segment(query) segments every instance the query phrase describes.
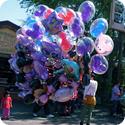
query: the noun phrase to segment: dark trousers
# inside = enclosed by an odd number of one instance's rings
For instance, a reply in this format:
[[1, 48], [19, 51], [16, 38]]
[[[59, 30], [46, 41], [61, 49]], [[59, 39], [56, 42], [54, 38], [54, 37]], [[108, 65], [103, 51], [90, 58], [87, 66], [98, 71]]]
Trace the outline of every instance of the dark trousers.
[[38, 113], [40, 111], [41, 107], [39, 104], [35, 103], [34, 102], [33, 113]]

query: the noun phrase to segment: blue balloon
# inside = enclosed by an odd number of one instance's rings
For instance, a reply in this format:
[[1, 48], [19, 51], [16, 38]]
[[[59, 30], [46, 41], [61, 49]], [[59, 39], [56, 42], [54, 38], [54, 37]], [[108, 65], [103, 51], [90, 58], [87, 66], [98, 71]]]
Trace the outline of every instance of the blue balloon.
[[108, 29], [108, 23], [106, 19], [102, 18], [99, 18], [97, 19], [91, 24], [90, 29], [90, 34], [94, 37], [96, 38], [97, 37], [102, 33], [106, 33]]

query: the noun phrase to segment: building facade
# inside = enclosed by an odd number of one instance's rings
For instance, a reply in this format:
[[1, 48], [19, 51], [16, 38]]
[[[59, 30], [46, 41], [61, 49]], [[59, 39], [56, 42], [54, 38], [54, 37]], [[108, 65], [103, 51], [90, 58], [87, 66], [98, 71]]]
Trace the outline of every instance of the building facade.
[[10, 64], [9, 66], [8, 60], [15, 51], [15, 48], [14, 47], [16, 43], [16, 32], [20, 27], [16, 25], [9, 21], [0, 21], [0, 88], [3, 89], [1, 88], [6, 88], [6, 87], [14, 85], [15, 81], [15, 76], [14, 72], [10, 69]]

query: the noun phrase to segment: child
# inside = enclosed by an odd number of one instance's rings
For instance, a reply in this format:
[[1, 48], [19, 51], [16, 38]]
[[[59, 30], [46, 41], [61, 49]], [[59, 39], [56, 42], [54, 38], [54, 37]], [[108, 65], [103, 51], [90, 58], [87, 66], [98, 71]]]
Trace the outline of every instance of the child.
[[3, 97], [1, 101], [2, 115], [2, 120], [8, 120], [10, 116], [10, 108], [12, 108], [12, 98], [11, 98], [9, 93], [7, 92], [5, 92]]

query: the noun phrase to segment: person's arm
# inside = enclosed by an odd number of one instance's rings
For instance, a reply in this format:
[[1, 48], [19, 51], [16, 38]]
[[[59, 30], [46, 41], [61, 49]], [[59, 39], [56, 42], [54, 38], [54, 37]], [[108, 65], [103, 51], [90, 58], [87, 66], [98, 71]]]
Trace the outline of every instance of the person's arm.
[[12, 98], [10, 96], [10, 106], [12, 109]]

